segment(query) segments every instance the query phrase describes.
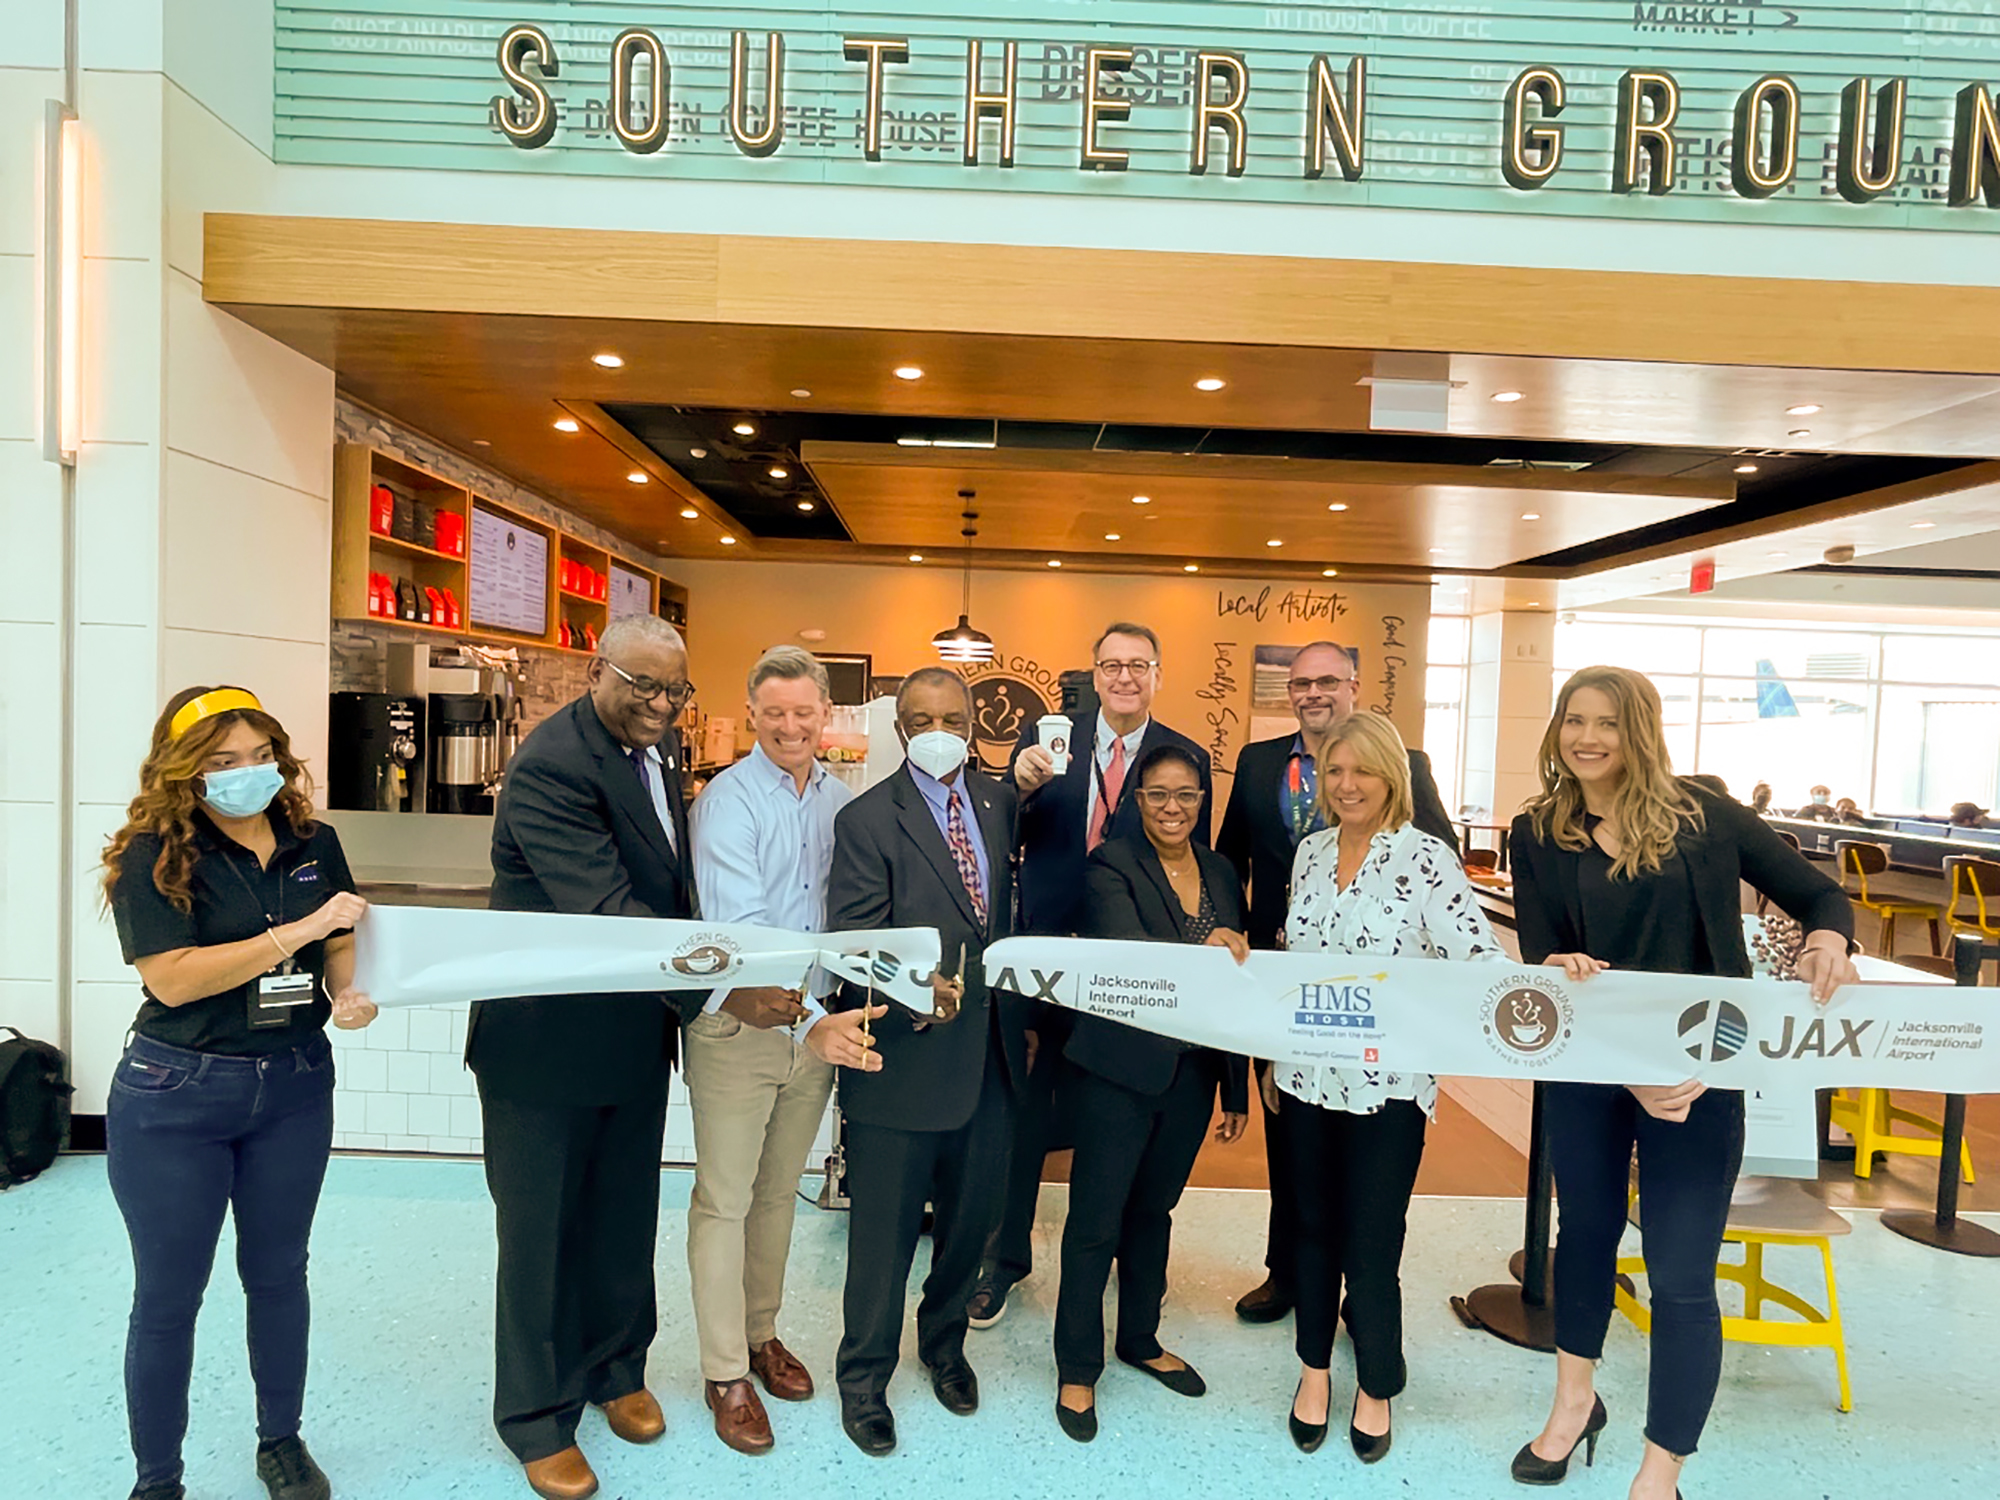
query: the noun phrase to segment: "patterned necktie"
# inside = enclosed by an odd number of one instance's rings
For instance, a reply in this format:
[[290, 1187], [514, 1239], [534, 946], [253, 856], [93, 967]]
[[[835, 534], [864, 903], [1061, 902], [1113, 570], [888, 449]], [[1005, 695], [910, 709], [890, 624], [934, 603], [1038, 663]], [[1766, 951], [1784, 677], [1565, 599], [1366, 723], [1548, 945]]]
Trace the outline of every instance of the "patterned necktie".
[[968, 832], [959, 796], [955, 790], [948, 788], [947, 843], [962, 881], [970, 898], [976, 918], [983, 930], [987, 922], [988, 906], [975, 849]]
[[1123, 736], [1114, 739], [1110, 762], [1102, 777], [1098, 800], [1093, 804], [1088, 829], [1086, 852], [1093, 851], [1102, 843], [1111, 814], [1118, 804], [1125, 772], [1125, 747]]

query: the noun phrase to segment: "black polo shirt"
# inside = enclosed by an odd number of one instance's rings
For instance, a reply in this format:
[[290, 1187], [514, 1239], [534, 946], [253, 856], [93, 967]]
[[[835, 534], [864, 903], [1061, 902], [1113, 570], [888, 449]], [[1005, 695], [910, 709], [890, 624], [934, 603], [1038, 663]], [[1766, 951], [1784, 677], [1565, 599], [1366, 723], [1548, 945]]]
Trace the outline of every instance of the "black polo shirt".
[[[334, 830], [322, 823], [302, 839], [279, 812], [267, 813], [278, 845], [269, 865], [260, 869], [256, 854], [222, 833], [199, 808], [194, 815], [196, 857], [189, 876], [193, 910], [182, 914], [158, 891], [151, 874], [162, 845], [158, 835], [138, 834], [125, 852], [111, 905], [126, 962], [183, 948], [217, 946], [260, 936], [268, 929], [308, 916], [337, 892], [355, 892], [353, 878]], [[288, 1049], [326, 1026], [332, 1007], [324, 986], [325, 943], [317, 940], [297, 950], [295, 966], [318, 979], [312, 1003], [294, 1007], [286, 1025], [254, 1030], [249, 1022], [259, 980], [174, 1008], [147, 993], [133, 1026], [137, 1033], [170, 1045], [226, 1055], [255, 1056]], [[272, 968], [279, 966], [278, 950], [271, 946]]]

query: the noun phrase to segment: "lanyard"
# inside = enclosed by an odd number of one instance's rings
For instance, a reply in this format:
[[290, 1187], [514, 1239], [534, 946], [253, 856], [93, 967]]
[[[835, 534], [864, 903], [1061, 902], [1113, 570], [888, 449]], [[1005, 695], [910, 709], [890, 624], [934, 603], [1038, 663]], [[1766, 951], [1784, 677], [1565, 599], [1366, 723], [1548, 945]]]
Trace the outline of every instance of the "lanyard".
[[[268, 929], [284, 925], [285, 883], [281, 875], [278, 881], [277, 912], [274, 916], [242, 870], [233, 854], [226, 848], [220, 851], [220, 856], [231, 870], [255, 906], [263, 911]], [[294, 972], [297, 954], [287, 957], [278, 967], [280, 972], [288, 974]], [[282, 848], [273, 852], [271, 864], [276, 865]]]

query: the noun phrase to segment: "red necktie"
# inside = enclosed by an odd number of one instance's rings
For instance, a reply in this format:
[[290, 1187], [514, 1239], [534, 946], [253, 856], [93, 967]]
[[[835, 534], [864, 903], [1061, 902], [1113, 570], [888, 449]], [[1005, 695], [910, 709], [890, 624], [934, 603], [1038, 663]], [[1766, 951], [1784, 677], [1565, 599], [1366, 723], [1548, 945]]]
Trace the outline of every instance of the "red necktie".
[[1111, 814], [1118, 804], [1125, 772], [1125, 750], [1123, 737], [1115, 738], [1110, 762], [1102, 777], [1098, 798], [1093, 806], [1088, 827], [1087, 852], [1095, 850], [1103, 841]]

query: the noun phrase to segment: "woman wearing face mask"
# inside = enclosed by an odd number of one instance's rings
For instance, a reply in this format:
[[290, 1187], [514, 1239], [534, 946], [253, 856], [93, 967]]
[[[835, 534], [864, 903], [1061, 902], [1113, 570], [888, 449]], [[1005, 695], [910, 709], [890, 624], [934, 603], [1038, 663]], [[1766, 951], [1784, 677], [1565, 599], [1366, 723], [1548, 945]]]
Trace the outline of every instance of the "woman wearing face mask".
[[105, 850], [103, 888], [126, 958], [138, 970], [145, 996], [111, 1085], [106, 1123], [109, 1182], [131, 1236], [136, 1281], [125, 1364], [128, 1419], [138, 1469], [134, 1500], [180, 1500], [194, 1330], [226, 1209], [233, 1208], [257, 1412], [256, 1472], [274, 1500], [326, 1500], [330, 1486], [299, 1438], [307, 1359], [307, 1242], [331, 1146], [333, 1068], [324, 1026], [365, 1027], [376, 1008], [353, 988], [355, 923], [365, 911], [334, 832], [311, 819], [310, 782], [283, 728], [242, 688], [190, 688], [171, 699], [155, 726], [127, 821]]
[[[1056, 1413], [1061, 1430], [1076, 1441], [1091, 1441], [1097, 1430], [1094, 1389], [1104, 1365], [1104, 1295], [1114, 1256], [1120, 1280], [1115, 1348], [1119, 1359], [1183, 1396], [1201, 1396], [1207, 1387], [1198, 1373], [1158, 1342], [1173, 1214], [1208, 1130], [1220, 1087], [1223, 1114], [1213, 1136], [1224, 1144], [1240, 1139], [1248, 1123], [1247, 1059], [1201, 1048], [1105, 1019], [1079, 1014], [1064, 1055], [1079, 1068], [1075, 1095], [1076, 1139], [1054, 1332], [1059, 1385]], [[1226, 859], [1190, 840], [1204, 798], [1199, 761], [1182, 746], [1168, 744], [1149, 751], [1137, 764], [1138, 833], [1107, 839], [1090, 857], [1085, 870], [1085, 936], [1225, 946], [1241, 963], [1247, 956], [1241, 886]]]
[[[1358, 1379], [1348, 1432], [1353, 1450], [1363, 1463], [1377, 1463], [1392, 1446], [1391, 1402], [1405, 1387], [1400, 1269], [1410, 1201], [1438, 1091], [1430, 1075], [1278, 1064], [1271, 1082], [1284, 1097], [1273, 1105], [1297, 1189], [1296, 1350], [1302, 1366], [1289, 1422], [1294, 1443], [1310, 1453], [1324, 1441], [1331, 1403], [1330, 1362], [1343, 1290]], [[1319, 754], [1318, 802], [1329, 827], [1302, 840], [1295, 854], [1285, 940], [1288, 950], [1459, 960], [1504, 959], [1452, 847], [1415, 827], [1409, 753], [1389, 720], [1362, 711], [1334, 727]]]
[[[1538, 755], [1543, 791], [1513, 823], [1510, 844], [1521, 958], [1560, 967], [1577, 982], [1608, 968], [1735, 977], [1751, 975], [1740, 917], [1739, 881], [1747, 882], [1797, 920], [1808, 934], [1797, 972], [1820, 1004], [1856, 975], [1851, 963], [1852, 911], [1846, 896], [1746, 807], [1675, 778], [1665, 746], [1660, 697], [1644, 675], [1599, 665], [1576, 672], [1563, 687]], [[1554, 1274], [1557, 1391], [1546, 1426], [1513, 1460], [1513, 1477], [1523, 1484], [1558, 1484], [1579, 1444], [1589, 1464], [1608, 1414], [1594, 1393], [1594, 1373], [1611, 1315], [1617, 1247], [1626, 1223], [1630, 1164], [1637, 1145], [1642, 1234], [1653, 1316], [1644, 1457], [1629, 1492], [1631, 1500], [1671, 1500], [1684, 1459], [1694, 1453], [1719, 1383], [1722, 1344], [1715, 1267], [1744, 1143], [1744, 1097], [1691, 1081], [1668, 1087], [1552, 1082], [1544, 1085], [1544, 1109], [1560, 1219]]]

